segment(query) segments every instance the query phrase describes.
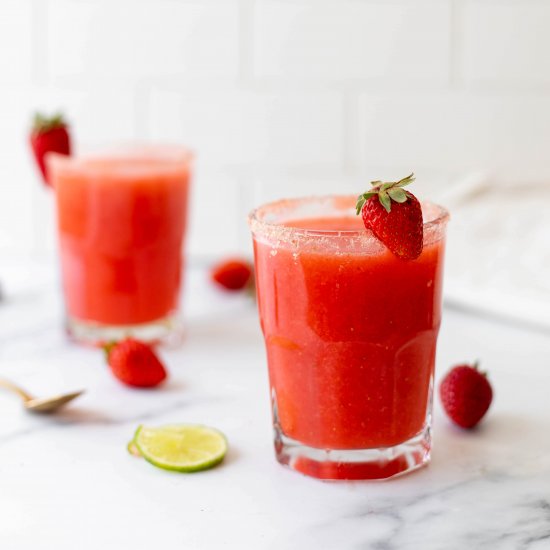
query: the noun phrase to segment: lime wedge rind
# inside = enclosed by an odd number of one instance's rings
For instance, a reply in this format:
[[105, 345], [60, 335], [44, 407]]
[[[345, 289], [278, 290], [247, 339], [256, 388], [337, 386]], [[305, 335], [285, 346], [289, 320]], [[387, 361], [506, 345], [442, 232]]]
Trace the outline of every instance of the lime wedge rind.
[[140, 455], [153, 465], [162, 469], [177, 472], [191, 473], [211, 469], [222, 462], [227, 452], [227, 441], [224, 435], [216, 429], [207, 426], [190, 424], [183, 424], [179, 425], [171, 425], [158, 428], [147, 428], [143, 426], [138, 427], [133, 442]]
[[136, 436], [139, 431], [141, 427], [141, 424], [136, 430], [133, 437], [131, 441], [129, 441], [126, 447], [129, 454], [135, 457], [142, 457], [141, 453], [138, 448], [136, 444]]
[[127, 445], [127, 450], [129, 454], [135, 457], [140, 457], [142, 456], [136, 444], [134, 439], [132, 439]]

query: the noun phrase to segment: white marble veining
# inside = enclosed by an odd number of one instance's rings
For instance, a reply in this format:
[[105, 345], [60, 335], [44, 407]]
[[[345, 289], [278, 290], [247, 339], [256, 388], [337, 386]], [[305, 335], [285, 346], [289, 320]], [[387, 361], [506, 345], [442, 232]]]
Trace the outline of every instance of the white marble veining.
[[[187, 336], [183, 347], [162, 352], [172, 374], [169, 384], [157, 391], [124, 389], [109, 374], [99, 351], [72, 346], [62, 334], [59, 293], [51, 267], [0, 266], [0, 276], [8, 298], [0, 304], [0, 375], [10, 377], [37, 393], [86, 387], [88, 393], [55, 418], [27, 415], [12, 395], [0, 393], [0, 549], [5, 550], [40, 548], [63, 550], [221, 549], [456, 550], [468, 549], [539, 550], [550, 548], [550, 335], [446, 309], [438, 355], [438, 374], [457, 361], [481, 358], [495, 386], [495, 402], [486, 421], [476, 431], [464, 432], [450, 426], [436, 403], [433, 463], [424, 470], [391, 482], [319, 482], [280, 467], [273, 458], [264, 349], [253, 303], [242, 297], [226, 296], [210, 287], [202, 270], [191, 270], [185, 296]], [[125, 446], [138, 423], [160, 424], [170, 422], [201, 422], [218, 427], [227, 434], [231, 449], [224, 465], [213, 470], [189, 476], [165, 472], [127, 454]]]

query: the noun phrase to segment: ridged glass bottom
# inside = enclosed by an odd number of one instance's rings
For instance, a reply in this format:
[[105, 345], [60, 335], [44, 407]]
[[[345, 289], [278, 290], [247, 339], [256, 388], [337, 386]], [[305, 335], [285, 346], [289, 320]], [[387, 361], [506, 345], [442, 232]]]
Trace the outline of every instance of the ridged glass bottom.
[[75, 341], [82, 344], [97, 347], [109, 342], [120, 340], [127, 337], [132, 337], [148, 343], [160, 343], [172, 346], [178, 345], [183, 340], [183, 326], [181, 320], [175, 315], [171, 315], [165, 318], [142, 324], [130, 325], [110, 325], [78, 320], [67, 316], [65, 325], [68, 335]]
[[277, 460], [282, 464], [303, 474], [320, 479], [331, 480], [367, 480], [386, 479], [406, 474], [426, 465], [430, 461], [431, 439], [431, 430], [429, 424], [418, 434], [412, 438], [400, 444], [390, 447], [349, 450], [326, 450], [310, 447], [288, 437], [282, 433], [276, 422], [274, 443]]

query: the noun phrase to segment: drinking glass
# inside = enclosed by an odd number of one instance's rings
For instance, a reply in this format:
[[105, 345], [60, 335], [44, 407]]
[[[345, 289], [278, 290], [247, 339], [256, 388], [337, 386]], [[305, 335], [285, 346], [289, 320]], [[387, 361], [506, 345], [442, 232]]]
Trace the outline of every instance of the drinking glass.
[[148, 341], [170, 340], [181, 329], [177, 317], [178, 303], [183, 271], [183, 246], [187, 216], [187, 203], [192, 155], [182, 147], [146, 147], [121, 150], [91, 157], [70, 157], [53, 154], [46, 157], [56, 198], [60, 257], [66, 312], [66, 327], [70, 335], [78, 341], [95, 345], [127, 336], [132, 336]]
[[267, 353], [276, 457], [281, 463], [310, 476], [325, 479], [368, 479], [387, 478], [413, 470], [427, 463], [430, 457], [433, 378], [437, 338], [440, 325], [445, 234], [448, 215], [445, 209], [430, 203], [422, 203], [424, 240], [423, 252], [416, 260], [406, 261], [397, 258], [363, 226], [361, 217], [354, 214], [356, 197], [329, 196], [280, 201], [262, 206], [251, 213], [249, 221], [253, 237], [259, 314]]

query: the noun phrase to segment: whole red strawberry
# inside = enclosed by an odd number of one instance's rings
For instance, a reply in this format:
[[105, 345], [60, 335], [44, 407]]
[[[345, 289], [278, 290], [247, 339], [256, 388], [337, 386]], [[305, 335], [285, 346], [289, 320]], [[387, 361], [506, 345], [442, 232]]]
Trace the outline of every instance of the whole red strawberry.
[[240, 290], [252, 283], [252, 277], [253, 269], [250, 263], [245, 260], [237, 258], [231, 258], [223, 261], [215, 265], [211, 271], [211, 278], [215, 283], [228, 290]]
[[357, 214], [361, 213], [365, 227], [373, 232], [376, 237], [385, 244], [387, 248], [399, 258], [405, 260], [413, 260], [419, 257], [423, 248], [423, 223], [421, 206], [417, 198], [411, 193], [402, 188], [414, 181], [414, 173], [396, 182], [387, 182], [375, 181], [371, 182], [372, 188], [365, 193], [359, 196], [356, 204]]
[[46, 153], [53, 152], [65, 155], [70, 155], [71, 151], [70, 137], [68, 132], [68, 128], [61, 114], [57, 114], [49, 118], [40, 114], [36, 114], [34, 120], [33, 126], [30, 137], [30, 142], [33, 153], [46, 185], [52, 185], [49, 180], [45, 158]]
[[464, 364], [456, 366], [449, 371], [441, 382], [439, 390], [443, 407], [450, 419], [458, 425], [464, 428], [472, 428], [479, 422], [488, 410], [493, 398], [493, 391], [485, 373], [479, 371], [477, 363], [472, 366]]
[[115, 377], [126, 385], [137, 387], [155, 387], [166, 379], [167, 373], [163, 365], [149, 345], [131, 338], [128, 338], [119, 342], [105, 346], [105, 350], [107, 354], [107, 361]]

